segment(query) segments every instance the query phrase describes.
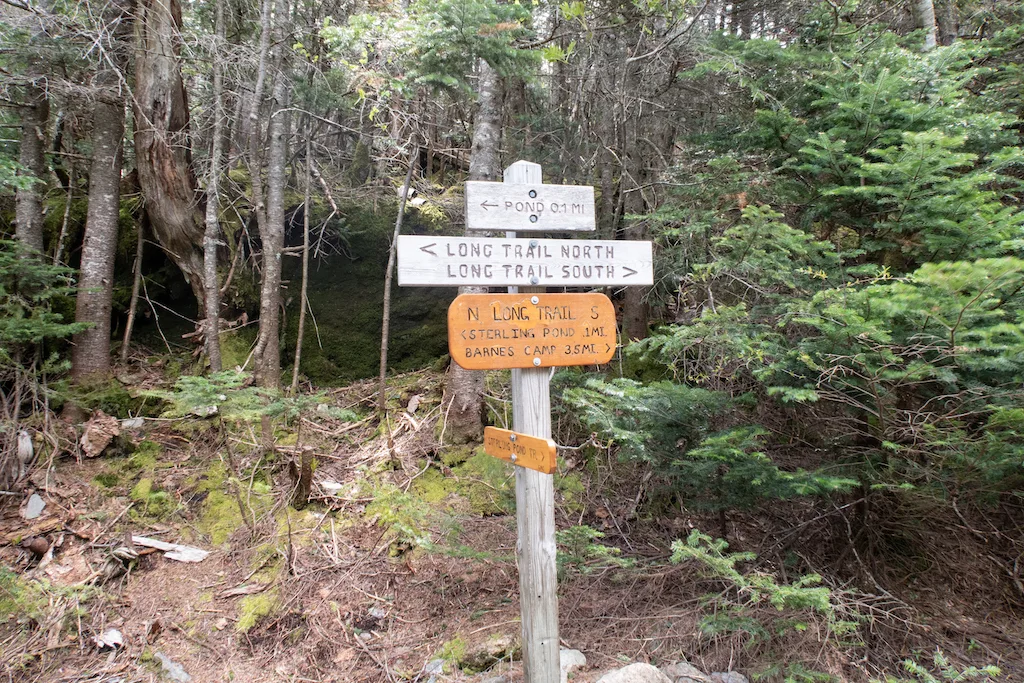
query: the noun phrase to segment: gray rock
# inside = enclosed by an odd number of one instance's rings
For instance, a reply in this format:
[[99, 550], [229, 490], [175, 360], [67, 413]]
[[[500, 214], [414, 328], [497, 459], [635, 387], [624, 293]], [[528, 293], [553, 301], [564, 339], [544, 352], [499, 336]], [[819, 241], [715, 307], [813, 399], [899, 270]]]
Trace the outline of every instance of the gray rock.
[[510, 683], [510, 680], [507, 676], [501, 675], [481, 679], [479, 683]]
[[121, 420], [121, 430], [128, 431], [140, 429], [144, 426], [144, 418], [138, 417], [133, 418], [129, 418]]
[[562, 648], [559, 653], [560, 665], [560, 683], [568, 683], [568, 676], [574, 669], [585, 667], [587, 663], [586, 657], [579, 650]]
[[660, 668], [662, 672], [675, 683], [710, 683], [711, 678], [706, 674], [692, 665], [684, 661], [680, 661]]
[[161, 663], [164, 673], [173, 681], [180, 683], [188, 683], [193, 679], [183, 668], [180, 664], [172, 660], [161, 652], [156, 651], [153, 656]]
[[749, 683], [747, 677], [737, 672], [715, 672], [710, 674], [710, 678], [713, 683]]
[[441, 659], [435, 659], [426, 664], [423, 670], [423, 674], [430, 675], [426, 683], [436, 683], [438, 675], [442, 674], [444, 669], [445, 660]]
[[597, 683], [673, 683], [669, 678], [655, 667], [649, 664], [643, 663], [634, 663], [615, 671], [610, 672], [598, 679]]
[[504, 634], [494, 634], [483, 643], [469, 651], [460, 659], [459, 664], [461, 668], [470, 673], [485, 671], [500, 661], [509, 661], [516, 657], [520, 650], [518, 640], [515, 636]]
[[38, 518], [41, 514], [46, 504], [44, 500], [37, 494], [33, 493], [29, 498], [23, 513], [24, 519], [29, 520]]

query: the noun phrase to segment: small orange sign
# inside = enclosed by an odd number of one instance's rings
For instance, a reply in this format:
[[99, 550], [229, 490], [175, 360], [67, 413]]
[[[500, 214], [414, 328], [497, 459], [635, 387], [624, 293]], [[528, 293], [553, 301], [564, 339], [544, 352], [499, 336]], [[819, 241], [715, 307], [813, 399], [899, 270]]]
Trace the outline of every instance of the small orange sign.
[[484, 449], [486, 454], [511, 462], [512, 464], [548, 474], [555, 473], [557, 447], [554, 441], [518, 433], [508, 430], [492, 427], [486, 427], [484, 431]]
[[464, 369], [475, 370], [604, 364], [610, 361], [616, 349], [616, 326], [614, 309], [609, 298], [602, 294], [537, 294], [469, 294], [458, 296], [449, 307], [448, 316], [449, 351], [453, 360]]

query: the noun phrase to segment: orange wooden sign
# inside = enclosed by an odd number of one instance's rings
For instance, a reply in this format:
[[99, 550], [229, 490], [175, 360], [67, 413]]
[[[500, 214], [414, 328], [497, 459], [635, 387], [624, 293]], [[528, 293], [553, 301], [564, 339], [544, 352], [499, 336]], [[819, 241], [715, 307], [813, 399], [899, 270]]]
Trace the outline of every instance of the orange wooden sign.
[[572, 294], [469, 294], [458, 296], [449, 307], [448, 316], [449, 351], [453, 360], [464, 369], [474, 370], [605, 364], [610, 361], [616, 348], [616, 328], [614, 308], [608, 296], [596, 293]]
[[516, 465], [548, 474], [554, 474], [556, 466], [556, 455], [557, 447], [554, 441], [518, 433], [508, 430], [492, 427], [486, 427], [484, 431], [484, 449], [486, 454], [505, 460]]

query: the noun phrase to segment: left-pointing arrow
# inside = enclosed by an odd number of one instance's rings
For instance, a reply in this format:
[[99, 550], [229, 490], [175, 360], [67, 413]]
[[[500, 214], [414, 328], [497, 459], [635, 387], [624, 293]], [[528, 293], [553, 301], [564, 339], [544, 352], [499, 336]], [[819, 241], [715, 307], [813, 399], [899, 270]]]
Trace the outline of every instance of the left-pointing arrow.
[[464, 329], [462, 330], [461, 331], [461, 335], [464, 340], [467, 339], [466, 330]]
[[495, 208], [499, 207], [499, 203], [492, 203], [485, 201], [481, 203], [481, 207], [486, 211], [489, 208]]
[[430, 249], [436, 245], [436, 243], [432, 243], [427, 245], [420, 247], [420, 250], [433, 256], [437, 256], [435, 252]]

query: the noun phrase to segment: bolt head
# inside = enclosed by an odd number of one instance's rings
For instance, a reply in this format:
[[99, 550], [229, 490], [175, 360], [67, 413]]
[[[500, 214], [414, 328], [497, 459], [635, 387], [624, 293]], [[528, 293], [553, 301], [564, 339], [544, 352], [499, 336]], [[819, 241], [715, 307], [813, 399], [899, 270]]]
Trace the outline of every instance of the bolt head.
[[517, 438], [517, 436], [514, 432], [513, 434], [510, 434], [510, 441], [515, 442]]
[[529, 219], [531, 223], [535, 223], [539, 220], [537, 215], [531, 215], [529, 218]]
[[511, 454], [510, 458], [511, 462], [515, 463], [517, 461], [517, 457], [515, 454]]
[[533, 360], [533, 365], [536, 366], [540, 366], [541, 364], [541, 359], [535, 357]]
[[536, 305], [537, 304], [539, 303], [539, 297], [535, 296], [531, 297], [531, 303]]
[[537, 194], [536, 190], [530, 190], [529, 193], [528, 193], [531, 198], [536, 198]]
[[535, 276], [533, 277], [531, 277], [531, 284], [536, 285], [539, 283], [539, 278]]

